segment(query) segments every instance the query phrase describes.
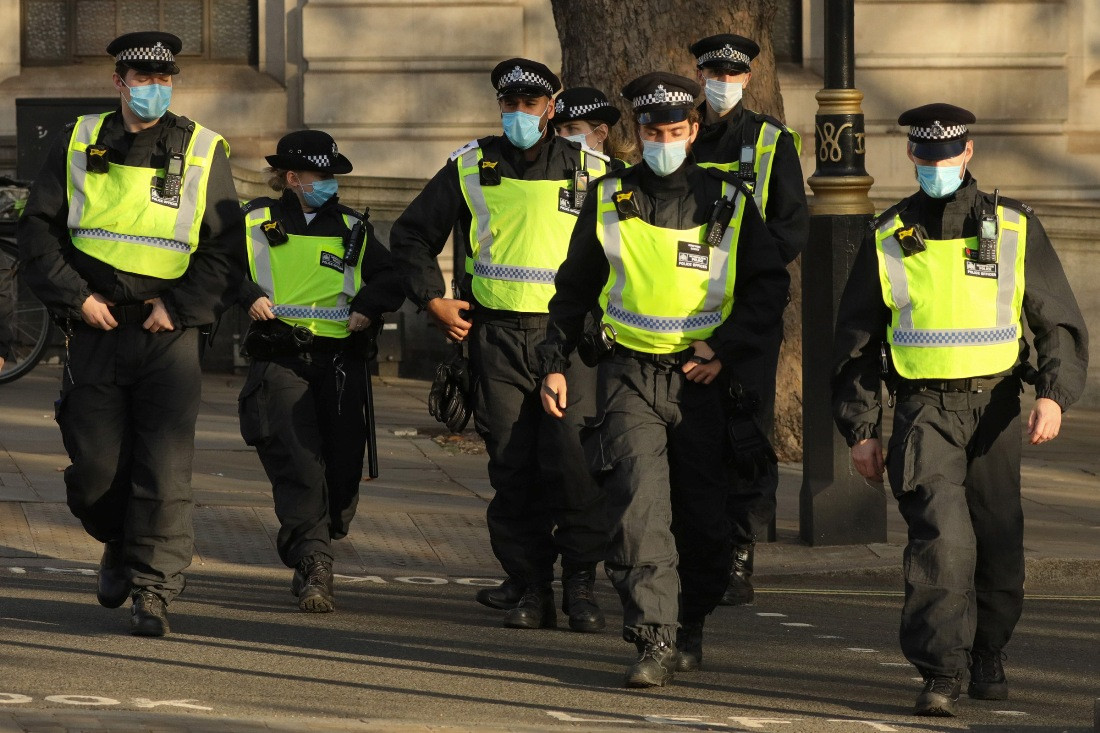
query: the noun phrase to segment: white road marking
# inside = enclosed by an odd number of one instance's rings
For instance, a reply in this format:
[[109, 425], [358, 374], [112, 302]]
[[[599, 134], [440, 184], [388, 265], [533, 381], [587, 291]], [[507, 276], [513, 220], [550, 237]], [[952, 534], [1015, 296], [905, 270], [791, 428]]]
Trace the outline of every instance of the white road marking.
[[890, 666], [905, 667], [909, 667], [911, 663], [905, 662], [878, 662], [882, 666]]
[[814, 624], [795, 622], [782, 622], [781, 625], [791, 627], [799, 627], [812, 628]]
[[144, 698], [134, 698], [133, 703], [136, 707], [147, 709], [164, 706], [171, 707], [177, 707], [189, 709], [209, 711], [214, 709], [211, 707], [193, 704], [196, 700], [189, 699], [175, 700], [152, 700]]
[[765, 728], [765, 724], [790, 724], [794, 721], [800, 720], [800, 718], [788, 719], [777, 719], [767, 718], [730, 716], [729, 719], [741, 726], [746, 728], [755, 729]]
[[869, 648], [850, 647], [845, 650], [857, 653], [877, 653], [877, 650]]
[[0, 704], [24, 704], [32, 702], [33, 698], [25, 695], [13, 693], [0, 692]]
[[875, 730], [889, 733], [897, 731], [897, 729], [880, 721], [846, 719], [828, 719], [828, 722], [840, 722], [860, 724], [868, 726]]
[[557, 720], [564, 722], [606, 723], [620, 723], [629, 722], [622, 719], [603, 719], [578, 717], [563, 711], [555, 711], [547, 710], [546, 713]]
[[16, 574], [26, 574], [26, 569], [19, 567], [11, 567], [9, 569], [11, 573]]
[[71, 695], [51, 695], [44, 698], [46, 702], [52, 702], [69, 705], [83, 705], [96, 706], [119, 705], [120, 701], [110, 698], [95, 696]]
[[815, 638], [822, 639], [842, 639], [843, 637], [835, 635], [815, 635]]
[[786, 614], [773, 612], [758, 612], [756, 615], [760, 617], [786, 617]]
[[990, 712], [994, 714], [1009, 716], [1014, 716], [1021, 717], [1026, 716], [1029, 714], [1023, 711], [1005, 710], [995, 710]]

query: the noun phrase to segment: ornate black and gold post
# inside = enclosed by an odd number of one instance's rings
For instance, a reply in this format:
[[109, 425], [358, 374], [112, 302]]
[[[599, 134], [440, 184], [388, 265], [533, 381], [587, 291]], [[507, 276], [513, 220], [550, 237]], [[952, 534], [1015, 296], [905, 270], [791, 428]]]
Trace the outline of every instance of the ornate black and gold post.
[[865, 172], [864, 119], [861, 108], [862, 93], [854, 88], [854, 0], [825, 0], [824, 89], [817, 94], [819, 108], [815, 121], [816, 171], [808, 182], [812, 190], [810, 238], [802, 260], [803, 302], [803, 396], [804, 475], [800, 498], [800, 538], [809, 545], [878, 543], [886, 540], [886, 503], [882, 485], [868, 485], [851, 467], [848, 447], [835, 428], [831, 416], [830, 376], [836, 311], [852, 261], [875, 211], [867, 194], [874, 180]]

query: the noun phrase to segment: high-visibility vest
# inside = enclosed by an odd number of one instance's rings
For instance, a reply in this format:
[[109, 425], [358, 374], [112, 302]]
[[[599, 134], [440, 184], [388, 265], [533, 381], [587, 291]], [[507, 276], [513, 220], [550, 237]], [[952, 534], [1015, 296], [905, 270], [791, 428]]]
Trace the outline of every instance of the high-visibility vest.
[[[346, 338], [349, 334], [346, 327], [350, 314], [349, 301], [355, 296], [362, 284], [362, 254], [356, 266], [349, 266], [344, 261], [345, 239], [337, 236], [326, 237], [289, 234], [287, 243], [272, 246], [260, 226], [273, 218], [271, 208], [256, 208], [246, 213], [247, 242], [250, 276], [262, 288], [274, 305], [273, 310], [278, 319], [292, 326], [303, 326], [315, 335], [332, 338]], [[344, 213], [344, 221], [349, 230], [357, 223], [355, 217]]]
[[[753, 179], [745, 182], [746, 188], [753, 192], [753, 197], [762, 218], [766, 219], [766, 210], [769, 197], [771, 176], [774, 164], [775, 153], [780, 135], [784, 132], [791, 134], [794, 140], [796, 155], [801, 149], [801, 139], [797, 132], [789, 128], [778, 126], [766, 120], [761, 123], [754, 148]], [[737, 173], [740, 166], [740, 160], [725, 162], [704, 162], [697, 164], [701, 167], [712, 167]]]
[[706, 339], [729, 316], [733, 305], [738, 241], [747, 198], [737, 186], [723, 182], [722, 195], [733, 203], [733, 214], [718, 247], [705, 244], [706, 225], [678, 231], [650, 225], [638, 216], [621, 220], [616, 205], [616, 196], [630, 195], [634, 192], [623, 192], [620, 177], [599, 182], [597, 234], [610, 266], [608, 280], [601, 292], [600, 303], [604, 313], [603, 322], [614, 326], [617, 343], [632, 350], [657, 354], [678, 352], [688, 347], [693, 341]]
[[906, 255], [895, 235], [904, 225], [899, 215], [879, 225], [875, 235], [882, 296], [892, 315], [887, 334], [894, 366], [899, 376], [909, 379], [954, 379], [996, 374], [1011, 368], [1018, 357], [1024, 282], [1024, 271], [1027, 219], [1014, 209], [998, 205], [997, 263], [981, 264], [966, 253], [978, 251], [978, 237], [946, 240], [925, 240], [926, 250]]
[[69, 206], [67, 224], [72, 242], [77, 249], [122, 271], [166, 279], [178, 278], [187, 270], [191, 255], [198, 246], [200, 228], [206, 206], [207, 184], [217, 145], [224, 144], [228, 155], [228, 143], [216, 133], [194, 123], [184, 155], [182, 183], [177, 197], [167, 198], [158, 191], [154, 179], [164, 175], [164, 170], [111, 163], [107, 173], [92, 173], [87, 170], [87, 148], [96, 143], [103, 123], [114, 112], [79, 117], [69, 140], [67, 155], [67, 195]]
[[[472, 276], [472, 291], [479, 304], [497, 310], [538, 313], [548, 313], [548, 304], [555, 291], [554, 280], [558, 267], [565, 258], [577, 211], [573, 204], [573, 180], [529, 180], [501, 177], [499, 184], [485, 185], [481, 184], [481, 167], [494, 168], [498, 162], [486, 160], [479, 144], [465, 148], [458, 157], [458, 174], [463, 196], [472, 214], [469, 236], [473, 256], [467, 258], [466, 269]], [[594, 155], [588, 155], [581, 150], [581, 164], [592, 180], [607, 173], [606, 162]]]

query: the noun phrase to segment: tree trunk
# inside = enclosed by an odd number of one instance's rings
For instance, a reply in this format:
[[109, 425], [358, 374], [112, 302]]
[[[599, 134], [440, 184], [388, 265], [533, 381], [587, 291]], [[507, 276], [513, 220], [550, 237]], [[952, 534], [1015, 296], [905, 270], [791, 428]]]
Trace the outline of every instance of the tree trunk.
[[[746, 107], [783, 119], [783, 107], [770, 32], [777, 10], [778, 0], [681, 0], [671, 3], [660, 0], [551, 0], [562, 51], [562, 80], [566, 88], [581, 85], [599, 88], [623, 111], [626, 136], [633, 135], [631, 109], [619, 92], [629, 80], [651, 71], [670, 71], [694, 78], [697, 68], [688, 48], [692, 42], [709, 35], [731, 31], [758, 41], [762, 52], [752, 64], [753, 75], [744, 95]], [[802, 455], [801, 346], [801, 283], [800, 260], [791, 263], [791, 302], [784, 315], [784, 340], [777, 377], [775, 449], [782, 461], [797, 461]]]

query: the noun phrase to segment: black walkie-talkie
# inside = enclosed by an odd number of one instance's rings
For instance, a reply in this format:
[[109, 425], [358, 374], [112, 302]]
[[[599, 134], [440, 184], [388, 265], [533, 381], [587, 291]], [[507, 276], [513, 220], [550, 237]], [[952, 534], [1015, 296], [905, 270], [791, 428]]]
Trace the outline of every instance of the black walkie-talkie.
[[723, 239], [725, 231], [731, 221], [734, 211], [734, 202], [724, 196], [716, 200], [705, 234], [705, 243], [710, 246], [719, 246]]
[[184, 163], [184, 158], [182, 154], [178, 152], [173, 151], [168, 154], [166, 162], [165, 173], [161, 186], [161, 194], [166, 197], [171, 198], [178, 196], [182, 185], [182, 179]]
[[755, 178], [754, 170], [755, 160], [755, 148], [751, 145], [744, 145], [741, 149], [741, 154], [737, 174], [744, 181], [752, 182]]
[[993, 213], [983, 211], [979, 223], [979, 254], [978, 261], [984, 264], [997, 263], [998, 220], [996, 213], [999, 203], [999, 189], [994, 189]]

